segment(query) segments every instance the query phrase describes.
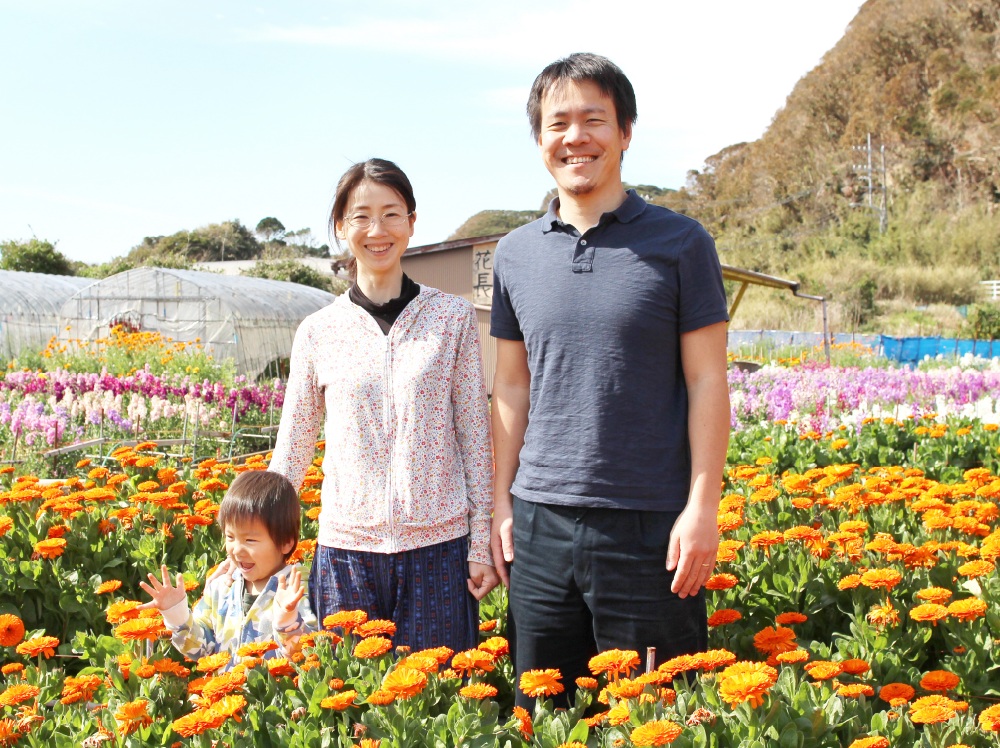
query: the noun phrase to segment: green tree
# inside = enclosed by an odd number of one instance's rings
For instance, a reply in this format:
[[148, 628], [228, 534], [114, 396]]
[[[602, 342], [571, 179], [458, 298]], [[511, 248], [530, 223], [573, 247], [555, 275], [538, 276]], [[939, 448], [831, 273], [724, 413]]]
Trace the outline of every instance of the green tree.
[[0, 244], [0, 268], [7, 270], [58, 275], [74, 275], [73, 263], [64, 255], [56, 249], [53, 243], [33, 237], [30, 241], [22, 242], [11, 240]]
[[282, 239], [286, 231], [285, 227], [276, 217], [265, 217], [259, 221], [254, 232], [266, 242], [270, 242]]
[[168, 236], [145, 237], [142, 243], [133, 248], [127, 256], [139, 266], [153, 256], [180, 256], [192, 262], [257, 259], [264, 248], [251, 231], [237, 219], [217, 224], [211, 224], [189, 231], [180, 231]]

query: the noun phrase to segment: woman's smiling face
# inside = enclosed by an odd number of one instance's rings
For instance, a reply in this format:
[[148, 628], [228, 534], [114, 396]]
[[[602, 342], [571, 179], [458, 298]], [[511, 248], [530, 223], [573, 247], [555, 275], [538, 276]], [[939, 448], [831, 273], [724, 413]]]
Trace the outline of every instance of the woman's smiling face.
[[[372, 276], [379, 276], [395, 271], [413, 233], [413, 225], [416, 217], [415, 213], [407, 216], [409, 212], [403, 199], [396, 191], [385, 185], [365, 180], [356, 187], [352, 194], [343, 220], [337, 223], [336, 228], [339, 239], [347, 241], [349, 249], [357, 260], [359, 271]], [[370, 218], [370, 225], [366, 228], [357, 228], [351, 225], [351, 220]], [[386, 220], [401, 216], [407, 219], [399, 225], [387, 225]]]

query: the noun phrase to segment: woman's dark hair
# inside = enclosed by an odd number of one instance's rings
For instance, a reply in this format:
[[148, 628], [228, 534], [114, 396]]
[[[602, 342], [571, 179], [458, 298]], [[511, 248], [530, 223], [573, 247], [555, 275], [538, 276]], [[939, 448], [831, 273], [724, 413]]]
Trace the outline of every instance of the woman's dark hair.
[[[329, 219], [328, 229], [338, 247], [342, 247], [336, 233], [336, 224], [344, 219], [350, 198], [354, 190], [364, 181], [369, 181], [389, 187], [399, 194], [406, 206], [408, 214], [414, 212], [416, 205], [411, 184], [404, 172], [393, 162], [378, 158], [374, 158], [361, 162], [355, 163], [343, 174], [338, 183]], [[357, 262], [352, 256], [346, 268], [351, 277], [355, 277]]]
[[266, 527], [272, 540], [279, 549], [291, 541], [295, 544], [289, 552], [284, 555], [286, 561], [294, 553], [300, 534], [301, 512], [298, 494], [287, 478], [277, 472], [256, 470], [241, 473], [234, 479], [220, 505], [217, 519], [224, 533], [228, 524], [239, 526], [258, 520]]
[[568, 57], [549, 64], [536, 78], [531, 89], [527, 105], [527, 111], [533, 139], [537, 142], [541, 132], [541, 103], [543, 98], [551, 89], [560, 87], [567, 81], [581, 82], [590, 81], [597, 85], [602, 93], [614, 102], [619, 129], [624, 133], [629, 133], [637, 118], [636, 98], [632, 85], [621, 69], [606, 57], [589, 53], [574, 53]]

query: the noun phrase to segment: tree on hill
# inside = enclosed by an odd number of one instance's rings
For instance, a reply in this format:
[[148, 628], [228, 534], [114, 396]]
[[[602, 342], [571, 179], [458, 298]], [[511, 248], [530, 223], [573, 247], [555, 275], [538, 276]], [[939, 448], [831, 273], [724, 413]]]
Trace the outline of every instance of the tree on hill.
[[211, 224], [189, 231], [179, 231], [169, 236], [145, 237], [143, 241], [129, 252], [128, 258], [138, 264], [142, 264], [148, 259], [154, 256], [167, 256], [180, 257], [192, 262], [201, 262], [225, 260], [242, 260], [255, 259], [260, 256], [263, 246], [249, 229], [237, 219], [217, 224]]
[[259, 221], [255, 229], [255, 233], [262, 238], [264, 242], [280, 241], [286, 232], [285, 226], [276, 218], [272, 217], [265, 217]]
[[545, 211], [517, 210], [484, 210], [472, 216], [459, 227], [447, 240], [453, 240], [508, 232], [520, 226], [535, 220], [543, 215]]
[[34, 238], [23, 242], [12, 240], [0, 243], [0, 268], [8, 270], [60, 275], [74, 275], [74, 267], [72, 262], [64, 255], [55, 248], [55, 244]]

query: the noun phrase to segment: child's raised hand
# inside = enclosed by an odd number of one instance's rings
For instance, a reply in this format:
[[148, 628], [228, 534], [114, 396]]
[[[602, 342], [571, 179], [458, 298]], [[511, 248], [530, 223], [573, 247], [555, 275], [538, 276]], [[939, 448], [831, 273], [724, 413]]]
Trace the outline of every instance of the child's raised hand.
[[151, 601], [137, 607], [140, 609], [148, 609], [155, 608], [161, 611], [168, 610], [186, 599], [185, 583], [182, 573], [177, 573], [176, 586], [172, 585], [167, 568], [164, 564], [161, 568], [162, 581], [157, 579], [154, 574], [149, 573], [148, 577], [153, 586], [148, 585], [144, 582], [140, 582], [140, 587], [152, 597]]
[[274, 613], [274, 624], [276, 629], [286, 629], [296, 621], [298, 604], [305, 594], [305, 590], [302, 584], [300, 568], [296, 565], [291, 572], [278, 578], [276, 591], [273, 599]]

